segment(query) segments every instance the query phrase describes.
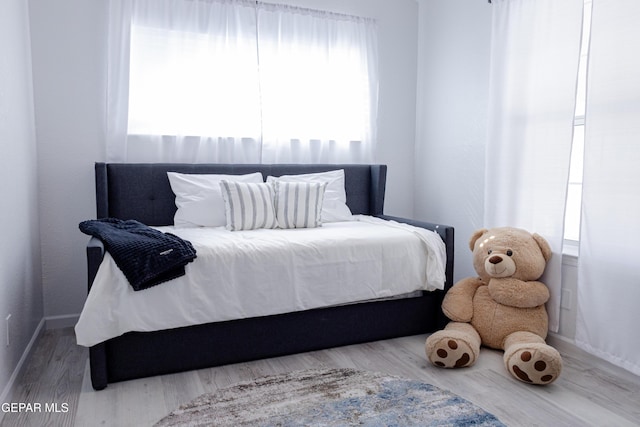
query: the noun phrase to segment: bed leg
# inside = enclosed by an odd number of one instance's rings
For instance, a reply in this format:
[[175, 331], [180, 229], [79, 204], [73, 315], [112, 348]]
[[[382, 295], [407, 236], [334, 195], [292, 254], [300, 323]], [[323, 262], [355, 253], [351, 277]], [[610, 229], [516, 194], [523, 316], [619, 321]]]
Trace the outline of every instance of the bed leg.
[[107, 375], [106, 352], [106, 347], [105, 343], [100, 343], [90, 348], [90, 369], [92, 385], [95, 390], [104, 390], [107, 386]]

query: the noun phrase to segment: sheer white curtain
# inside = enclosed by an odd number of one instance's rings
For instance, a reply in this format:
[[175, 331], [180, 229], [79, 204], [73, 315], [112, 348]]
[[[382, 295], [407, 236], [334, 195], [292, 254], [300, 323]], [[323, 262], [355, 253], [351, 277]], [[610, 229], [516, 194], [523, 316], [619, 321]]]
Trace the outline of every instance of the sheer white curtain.
[[256, 37], [255, 2], [217, 2], [170, 0], [146, 0], [124, 1], [111, 1], [108, 113], [108, 159], [135, 162], [193, 162], [202, 161], [238, 163], [259, 162], [261, 157], [259, 100]]
[[244, 0], [111, 0], [110, 7], [107, 127], [107, 157], [109, 161], [150, 162], [214, 162], [245, 163], [278, 162], [313, 163], [372, 162], [377, 103], [377, 66], [375, 22], [359, 18]]
[[640, 3], [636, 0], [593, 0], [588, 76], [581, 235], [578, 274], [578, 311], [576, 341], [580, 347], [640, 376], [640, 339], [638, 333], [640, 322], [640, 264], [638, 253], [640, 238], [640, 168], [637, 163], [640, 156], [640, 47]]
[[558, 331], [561, 287], [561, 265], [565, 203], [569, 171], [580, 47], [583, 0], [493, 0], [492, 4], [493, 24], [488, 138], [485, 167], [485, 223], [486, 227], [503, 226], [520, 227], [544, 236], [551, 245], [553, 254], [542, 279], [550, 289], [551, 297], [547, 304], [550, 330]]
[[369, 19], [263, 3], [259, 8], [258, 28], [260, 76], [263, 111], [263, 160], [267, 163], [334, 163], [344, 161], [365, 163], [373, 161], [378, 95], [376, 23]]

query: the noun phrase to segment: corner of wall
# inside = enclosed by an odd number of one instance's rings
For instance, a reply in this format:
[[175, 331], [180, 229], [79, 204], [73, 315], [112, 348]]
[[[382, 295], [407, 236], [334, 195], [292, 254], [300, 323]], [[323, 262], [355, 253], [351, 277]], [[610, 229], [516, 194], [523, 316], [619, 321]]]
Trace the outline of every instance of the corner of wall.
[[43, 323], [42, 266], [41, 261], [38, 204], [37, 154], [30, 39], [30, 29], [28, 3], [21, 0], [10, 0], [0, 3], [0, 51], [4, 57], [0, 67], [0, 140], [9, 142], [2, 145], [0, 156], [0, 167], [7, 178], [0, 181], [0, 191], [5, 199], [11, 201], [11, 208], [0, 210], [0, 221], [7, 225], [0, 241], [0, 255], [3, 265], [0, 275], [0, 331], [3, 338], [1, 346], [0, 387], [5, 394], [10, 388]]

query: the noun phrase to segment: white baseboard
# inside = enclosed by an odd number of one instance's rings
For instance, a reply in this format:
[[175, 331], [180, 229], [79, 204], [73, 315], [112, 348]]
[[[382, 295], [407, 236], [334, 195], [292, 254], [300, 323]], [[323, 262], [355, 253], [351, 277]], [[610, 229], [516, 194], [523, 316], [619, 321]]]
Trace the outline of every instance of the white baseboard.
[[69, 314], [71, 315], [66, 315], [48, 316], [44, 318], [46, 322], [46, 330], [55, 329], [60, 329], [75, 326], [79, 319], [80, 314]]
[[[43, 332], [45, 324], [45, 318], [42, 318], [35, 330], [19, 361], [0, 396], [0, 402], [10, 402], [13, 395], [16, 380], [22, 373], [23, 369], [27, 366], [27, 362], [30, 357], [32, 352], [35, 348], [35, 344]], [[4, 413], [0, 411], [0, 425], [2, 424], [2, 420]]]

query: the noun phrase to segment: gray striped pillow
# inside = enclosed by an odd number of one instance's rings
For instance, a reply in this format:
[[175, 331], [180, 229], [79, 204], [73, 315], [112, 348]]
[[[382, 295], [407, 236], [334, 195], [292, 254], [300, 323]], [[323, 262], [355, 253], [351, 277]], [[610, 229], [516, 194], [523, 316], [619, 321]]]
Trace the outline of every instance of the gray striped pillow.
[[226, 228], [232, 231], [245, 230], [249, 230], [261, 228], [276, 228], [277, 225], [273, 200], [274, 201], [273, 188], [270, 184], [262, 183], [230, 182], [232, 181], [221, 180], [220, 185], [225, 204], [226, 222]]
[[321, 226], [321, 219], [322, 207], [325, 190], [327, 186], [327, 182], [289, 182], [275, 181], [275, 203], [277, 223], [280, 228], [312, 228]]

